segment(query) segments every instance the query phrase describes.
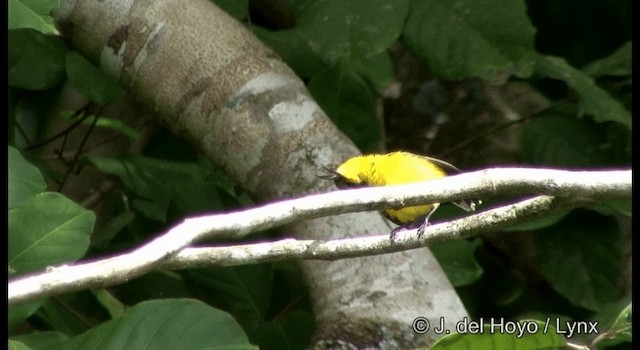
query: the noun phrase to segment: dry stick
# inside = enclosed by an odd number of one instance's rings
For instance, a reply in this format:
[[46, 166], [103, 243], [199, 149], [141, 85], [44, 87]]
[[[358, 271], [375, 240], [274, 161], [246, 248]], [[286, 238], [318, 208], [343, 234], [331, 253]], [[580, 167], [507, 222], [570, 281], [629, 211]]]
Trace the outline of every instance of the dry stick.
[[[261, 231], [293, 222], [341, 213], [456, 200], [466, 198], [487, 198], [500, 193], [535, 193], [564, 197], [566, 199], [554, 199], [543, 196], [528, 202], [520, 202], [524, 208], [512, 205], [484, 212], [467, 218], [429, 227], [423, 242], [403, 239], [394, 244], [384, 243], [386, 235], [375, 237], [361, 237], [345, 241], [348, 247], [363, 242], [370, 245], [373, 254], [403, 250], [423, 246], [434, 241], [430, 234], [445, 227], [453, 238], [464, 237], [465, 227], [474, 223], [479, 226], [473, 229], [478, 233], [502, 228], [534, 217], [536, 212], [541, 212], [541, 216], [560, 210], [605, 200], [627, 197], [631, 195], [631, 170], [613, 171], [571, 171], [519, 168], [503, 168], [478, 171], [417, 184], [338, 191], [279, 202], [228, 214], [211, 215], [187, 219], [144, 246], [125, 254], [101, 260], [56, 268], [49, 268], [47, 272], [11, 280], [8, 286], [8, 301], [10, 305], [49, 295], [122, 283], [173, 261], [171, 257], [196, 241], [214, 237], [242, 237], [252, 232]], [[318, 249], [328, 249], [344, 240], [323, 242], [315, 241], [300, 241], [305, 246], [306, 258], [317, 258]], [[329, 259], [350, 256], [371, 255], [366, 252], [352, 253], [336, 253], [335, 257], [328, 255], [323, 258]], [[262, 243], [262, 250], [277, 249], [279, 243]], [[242, 256], [242, 249], [235, 245], [229, 256]], [[482, 223], [492, 223], [496, 225], [483, 228]]]

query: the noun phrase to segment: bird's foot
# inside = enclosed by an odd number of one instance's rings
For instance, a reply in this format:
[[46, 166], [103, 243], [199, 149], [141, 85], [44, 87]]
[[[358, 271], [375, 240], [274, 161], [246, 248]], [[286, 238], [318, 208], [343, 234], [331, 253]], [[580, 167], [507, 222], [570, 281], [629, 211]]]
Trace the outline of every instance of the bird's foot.
[[399, 227], [395, 227], [390, 233], [390, 239], [391, 243], [394, 243], [398, 233], [399, 232], [406, 229], [405, 228], [404, 226], [397, 226]]
[[420, 240], [424, 235], [424, 232], [427, 227], [431, 224], [429, 220], [427, 219], [420, 224], [420, 225], [417, 230], [417, 235]]
[[390, 234], [390, 240], [393, 244], [399, 232], [405, 230], [412, 230], [417, 228], [418, 230], [417, 232], [418, 238], [422, 238], [422, 237], [427, 226], [431, 225], [428, 219], [426, 220], [422, 220], [410, 223], [405, 225], [399, 226], [393, 229]]

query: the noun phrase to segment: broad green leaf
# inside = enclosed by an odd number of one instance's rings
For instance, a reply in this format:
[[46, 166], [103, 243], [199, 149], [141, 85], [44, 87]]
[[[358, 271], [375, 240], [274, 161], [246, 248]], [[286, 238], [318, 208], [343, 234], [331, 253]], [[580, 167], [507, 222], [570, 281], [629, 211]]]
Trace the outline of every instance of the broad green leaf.
[[525, 2], [521, 0], [462, 0], [453, 2], [446, 0], [411, 1], [411, 7], [402, 38], [414, 54], [421, 58], [430, 69], [438, 76], [450, 80], [458, 80], [477, 77], [493, 82], [503, 82], [513, 75], [524, 78], [531, 75], [535, 61], [534, 41], [535, 29], [530, 22], [527, 15]]
[[613, 53], [610, 55], [599, 60], [593, 62], [583, 68], [583, 71], [590, 76], [595, 78], [606, 75], [611, 76], [630, 76], [632, 73], [631, 61], [632, 63], [632, 44], [630, 40], [624, 44]]
[[8, 349], [11, 350], [28, 350], [33, 349], [22, 343], [21, 342], [9, 339], [8, 344]]
[[375, 91], [380, 95], [382, 95], [385, 89], [392, 82], [394, 78], [393, 63], [388, 53], [385, 52], [370, 58], [358, 60], [354, 63], [355, 69], [370, 85], [373, 91]]
[[598, 86], [590, 76], [568, 64], [563, 58], [551, 56], [538, 56], [535, 67], [536, 73], [546, 77], [563, 81], [577, 93], [580, 97], [581, 104], [585, 114], [593, 116], [594, 120], [600, 123], [608, 121], [613, 121], [631, 127], [631, 115], [627, 109], [617, 100], [611, 97], [608, 92]]
[[247, 332], [253, 331], [264, 319], [270, 303], [273, 279], [273, 272], [269, 264], [254, 265], [220, 268], [189, 270], [185, 272], [184, 277], [188, 287], [201, 299], [207, 301], [211, 304], [232, 314]]
[[[103, 310], [96, 310], [99, 306], [88, 292], [82, 291], [76, 293], [57, 296], [56, 298], [47, 298], [43, 303], [34, 316], [52, 329], [67, 335], [76, 335], [84, 332], [93, 326], [84, 320], [77, 317], [78, 314], [84, 314], [91, 315], [92, 320], [96, 321], [101, 319], [104, 314], [103, 322], [107, 318]], [[76, 302], [87, 298], [88, 296], [93, 303], [89, 306], [87, 302]]]
[[118, 176], [123, 182], [135, 195], [132, 199], [132, 206], [150, 219], [165, 222], [168, 214], [169, 206], [173, 204], [176, 214], [189, 214], [219, 208], [221, 204], [214, 178], [207, 178], [196, 162], [178, 162], [161, 160], [139, 156], [129, 156], [116, 159], [89, 157], [90, 162], [103, 172]]
[[253, 28], [254, 33], [281, 55], [286, 62], [302, 77], [311, 77], [323, 69], [341, 62], [348, 62], [371, 58], [382, 53], [391, 46], [401, 34], [409, 7], [409, 0], [401, 0], [390, 2], [382, 0], [374, 0], [365, 2], [357, 0], [313, 0], [309, 1], [293, 1], [292, 6], [297, 25], [293, 29], [274, 32], [258, 28]]
[[632, 309], [632, 305], [630, 302], [620, 313], [610, 328], [610, 330], [613, 334], [616, 339], [619, 340], [631, 342], [631, 331]]
[[70, 82], [86, 97], [98, 104], [104, 106], [111, 102], [116, 98], [124, 94], [124, 90], [115, 82], [104, 73], [94, 66], [78, 53], [71, 50], [66, 56], [66, 71]]
[[[97, 168], [106, 173], [118, 176], [128, 188], [136, 194], [132, 201], [132, 206], [151, 219], [163, 222], [166, 220], [167, 212], [171, 197], [170, 183], [164, 181], [168, 179], [163, 180], [162, 175], [172, 175], [172, 167], [178, 164], [175, 162], [166, 162], [140, 157], [127, 157], [120, 159], [116, 159], [93, 157], [88, 158]], [[188, 164], [183, 162], [184, 166], [181, 172], [176, 172], [170, 181], [192, 180], [191, 176], [184, 176], [190, 173]], [[183, 174], [184, 179], [180, 179], [180, 174]]]
[[60, 343], [67, 341], [69, 338], [62, 333], [55, 331], [46, 331], [42, 332], [34, 332], [12, 337], [10, 338], [21, 342], [28, 346], [32, 349], [46, 349], [51, 346]]
[[315, 76], [308, 85], [308, 89], [321, 107], [341, 130], [355, 142], [361, 150], [366, 151], [371, 150], [379, 137], [378, 126], [374, 108], [374, 100], [369, 88], [362, 78], [348, 64], [339, 64]]
[[[593, 322], [597, 322], [597, 328], [600, 334], [607, 335], [597, 343], [592, 349], [605, 349], [616, 344], [625, 343], [631, 343], [632, 309], [631, 294], [615, 301], [604, 305], [600, 311], [594, 314], [590, 319]], [[589, 334], [581, 335], [579, 339], [586, 343], [593, 341], [593, 335]]]
[[566, 104], [557, 106], [542, 113], [524, 126], [521, 140], [522, 150], [525, 160], [530, 163], [550, 166], [573, 167], [587, 167], [600, 166], [609, 160], [600, 146], [601, 127], [587, 118], [580, 118], [576, 116], [577, 111], [574, 104]]
[[8, 40], [9, 86], [29, 90], [43, 90], [51, 88], [61, 83], [64, 79], [65, 59], [67, 49], [61, 38], [50, 35], [46, 35], [33, 29], [27, 28], [9, 30]]
[[483, 270], [475, 258], [474, 253], [477, 247], [482, 243], [476, 239], [472, 241], [462, 240], [457, 240], [439, 243], [432, 246], [430, 248], [445, 272], [451, 283], [455, 288], [473, 283], [481, 277]]
[[39, 270], [49, 266], [72, 262], [84, 256], [89, 244], [89, 238], [92, 231], [96, 215], [91, 211], [85, 209], [63, 195], [58, 193], [44, 192], [23, 203], [19, 207], [9, 210], [8, 218], [9, 238], [8, 244], [9, 264], [11, 271], [22, 273]]
[[42, 299], [34, 301], [9, 307], [8, 314], [8, 328], [10, 331], [23, 322], [40, 308], [44, 301]]
[[246, 336], [240, 327], [230, 315], [196, 300], [186, 299], [163, 299], [143, 302], [127, 310], [123, 317], [106, 322], [78, 336], [72, 338], [67, 342], [51, 348], [56, 350], [85, 349], [185, 349], [258, 349], [250, 344]]
[[599, 203], [589, 206], [589, 209], [593, 210], [603, 215], [619, 215], [624, 216], [628, 218], [632, 218], [632, 203], [631, 192], [628, 198], [622, 198], [614, 200], [611, 200]]
[[274, 51], [300, 76], [304, 78], [308, 78], [312, 77], [326, 68], [326, 64], [323, 60], [322, 56], [313, 50], [308, 39], [298, 30], [289, 30], [271, 31], [258, 27], [253, 27], [252, 32]]
[[108, 244], [117, 234], [119, 232], [129, 225], [136, 217], [136, 212], [129, 210], [114, 216], [110, 218], [106, 225], [102, 226], [100, 230], [94, 233], [91, 238], [91, 247], [100, 249], [101, 248], [105, 248]]
[[629, 217], [633, 216], [632, 215], [632, 202], [630, 198], [625, 198], [627, 199], [623, 199], [608, 201], [603, 203], [603, 204], [612, 208], [618, 212]]
[[478, 322], [465, 319], [457, 323], [456, 330], [447, 330], [453, 332], [459, 332], [446, 335], [441, 338], [430, 348], [431, 350], [476, 349], [511, 350], [531, 350], [554, 349], [563, 349], [566, 345], [565, 339], [551, 326], [547, 326], [545, 322], [534, 320], [511, 321], [496, 317], [492, 319], [492, 323], [486, 323], [481, 326]]
[[409, 0], [399, 0], [391, 2], [383, 0], [372, 0], [364, 2], [357, 0], [314, 0], [306, 2], [304, 6], [299, 6], [296, 14], [297, 28], [308, 41], [310, 47], [329, 64], [334, 64], [344, 59], [353, 60], [361, 58], [368, 58], [381, 53], [391, 46], [400, 37], [409, 8]]
[[614, 220], [591, 211], [581, 210], [573, 212], [557, 225], [546, 228], [536, 233], [535, 238], [537, 257], [541, 272], [553, 288], [575, 305], [595, 311], [600, 310], [603, 305], [616, 299], [622, 278], [623, 242], [623, 235], [619, 231]]
[[624, 328], [629, 321], [632, 315], [632, 305], [633, 304], [629, 303], [628, 304], [620, 313], [616, 319], [611, 326], [612, 329]]
[[8, 205], [9, 209], [15, 208], [23, 202], [30, 199], [34, 196], [46, 190], [46, 184], [44, 178], [38, 169], [24, 158], [17, 149], [8, 145]]
[[8, 29], [25, 28], [32, 28], [46, 34], [56, 34], [58, 33], [53, 23], [53, 18], [49, 15], [52, 10], [58, 6], [59, 0], [8, 0]]

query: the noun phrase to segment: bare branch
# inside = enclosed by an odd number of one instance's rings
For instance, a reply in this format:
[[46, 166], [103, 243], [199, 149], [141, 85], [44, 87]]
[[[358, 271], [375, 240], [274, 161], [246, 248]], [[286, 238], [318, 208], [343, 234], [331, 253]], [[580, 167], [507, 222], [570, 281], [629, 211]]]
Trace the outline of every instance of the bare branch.
[[[49, 295], [116, 284], [135, 278], [155, 269], [177, 269], [196, 266], [234, 265], [281, 259], [335, 259], [393, 252], [421, 247], [443, 240], [463, 238], [489, 231], [496, 231], [511, 225], [562, 210], [606, 200], [631, 196], [631, 170], [595, 171], [572, 171], [518, 168], [503, 168], [478, 171], [417, 184], [339, 191], [293, 199], [232, 213], [210, 215], [187, 219], [144, 246], [125, 254], [101, 260], [48, 269], [43, 273], [11, 280], [8, 287], [8, 301], [10, 305]], [[242, 237], [252, 232], [261, 231], [293, 222], [346, 212], [361, 211], [469, 198], [486, 198], [505, 193], [518, 194], [544, 194], [542, 196], [482, 212], [465, 218], [431, 226], [425, 232], [425, 237], [419, 240], [409, 231], [394, 242], [389, 241], [387, 233], [377, 236], [325, 241], [287, 239], [275, 242], [244, 244], [207, 248], [185, 248], [198, 240], [215, 237]]]
[[437, 242], [468, 238], [486, 232], [499, 230], [511, 226], [515, 223], [543, 217], [549, 214], [579, 206], [584, 203], [579, 200], [546, 196], [539, 196], [459, 219], [429, 226], [422, 238], [418, 238], [416, 229], [403, 231], [395, 241], [391, 241], [387, 232], [379, 235], [322, 241], [314, 240], [300, 240], [289, 238], [273, 242], [269, 242], [198, 248], [186, 248], [159, 265], [161, 269], [171, 270], [217, 266], [231, 266], [290, 259], [331, 260], [368, 256], [395, 252], [427, 246]]

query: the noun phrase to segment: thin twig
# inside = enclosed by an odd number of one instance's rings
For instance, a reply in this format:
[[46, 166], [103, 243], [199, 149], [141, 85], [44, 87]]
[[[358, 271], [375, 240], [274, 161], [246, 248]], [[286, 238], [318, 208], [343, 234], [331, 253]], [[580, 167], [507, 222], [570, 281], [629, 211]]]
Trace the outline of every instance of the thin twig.
[[[88, 139], [96, 125], [99, 118], [100, 113], [96, 113], [92, 122], [89, 127], [89, 128], [83, 137], [73, 158], [67, 166], [67, 170], [65, 174], [59, 184], [58, 191], [62, 191], [64, 185], [76, 166], [80, 157], [83, 152], [83, 148], [88, 140]], [[65, 140], [66, 142], [66, 135]]]
[[89, 109], [90, 104], [87, 104], [78, 110], [72, 115], [70, 119], [72, 119], [82, 114], [82, 116], [75, 122], [64, 129], [58, 133], [44, 140], [32, 145], [28, 146], [24, 148], [25, 151], [29, 151], [47, 144], [56, 140], [57, 139], [66, 135], [83, 122], [83, 121], [90, 116], [84, 113]]

